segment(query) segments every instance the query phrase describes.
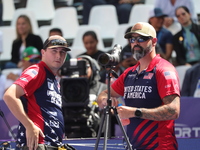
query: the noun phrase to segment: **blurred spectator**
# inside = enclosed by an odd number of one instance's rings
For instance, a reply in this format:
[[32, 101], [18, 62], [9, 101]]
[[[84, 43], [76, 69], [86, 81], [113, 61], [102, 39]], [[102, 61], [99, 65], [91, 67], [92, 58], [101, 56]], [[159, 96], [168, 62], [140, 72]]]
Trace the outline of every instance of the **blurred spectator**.
[[[129, 18], [131, 9], [132, 9], [132, 6], [137, 3], [144, 3], [144, 0], [83, 0], [83, 24], [88, 24], [90, 11], [93, 6], [100, 5], [111, 4], [115, 6], [117, 11], [118, 19], [118, 20], [120, 24], [127, 23], [128, 23]], [[98, 18], [98, 13], [97, 16]]]
[[40, 60], [40, 55], [39, 51], [34, 47], [30, 46], [26, 48], [22, 54], [22, 58], [20, 62], [19, 61], [18, 66], [19, 70], [15, 70], [15, 72], [12, 72], [7, 75], [7, 76], [3, 74], [0, 74], [0, 86], [1, 84], [0, 93], [0, 101], [3, 97], [3, 95], [6, 89], [10, 86], [11, 86], [14, 81], [18, 79], [22, 72], [24, 70], [30, 66], [39, 62]]
[[200, 97], [200, 63], [197, 63], [187, 70], [185, 75], [181, 91], [181, 96], [199, 97]]
[[51, 30], [50, 28], [49, 35], [49, 36], [56, 35], [64, 36], [63, 35], [62, 30], [59, 28], [52, 28]]
[[175, 12], [179, 22], [181, 24], [182, 28], [182, 30], [175, 35], [173, 41], [174, 49], [176, 52], [176, 65], [192, 65], [200, 61], [200, 25], [198, 25], [192, 22], [191, 15], [189, 9], [185, 6], [181, 6], [177, 8]]
[[189, 10], [191, 13], [191, 19], [192, 17], [193, 21], [197, 21], [197, 15], [195, 14], [193, 1], [191, 0], [156, 0], [155, 3], [155, 7], [157, 8], [161, 8], [164, 14], [168, 15], [168, 17], [165, 17], [164, 21], [164, 25], [167, 29], [168, 28], [175, 22], [177, 22], [177, 19], [175, 13], [175, 9], [180, 6], [187, 6]]
[[8, 76], [3, 75], [1, 76], [5, 76], [1, 78], [4, 78], [0, 80], [0, 83], [4, 83], [6, 84], [2, 85], [1, 84], [2, 88], [1, 87], [3, 94], [7, 88], [11, 85], [12, 85], [13, 82], [18, 79], [22, 72], [23, 71], [30, 66], [39, 62], [41, 58], [41, 56], [39, 52], [35, 47], [30, 46], [28, 47], [24, 50], [22, 54], [22, 58], [18, 64], [19, 71], [18, 69], [18, 71], [14, 73], [12, 72], [7, 75]]
[[126, 48], [129, 46], [127, 45], [128, 46], [124, 47], [121, 53], [120, 58], [121, 56], [120, 61], [120, 68], [122, 72], [121, 73], [126, 69], [129, 67], [130, 67], [136, 64], [137, 62], [133, 57], [133, 55], [131, 51], [130, 52], [131, 49]]
[[26, 15], [20, 15], [17, 20], [16, 25], [16, 29], [17, 37], [13, 42], [12, 47], [11, 58], [11, 62], [6, 63], [4, 68], [17, 68], [17, 65], [19, 61], [20, 61], [22, 57], [22, 53], [26, 47], [31, 46], [32, 46], [36, 47], [39, 51], [42, 49], [43, 45], [42, 39], [37, 35], [34, 35], [32, 31], [32, 28], [30, 20]]
[[150, 11], [149, 22], [155, 29], [157, 34], [157, 42], [161, 48], [163, 53], [162, 57], [167, 60], [170, 60], [173, 49], [173, 44], [172, 39], [173, 41], [173, 36], [171, 32], [165, 28], [163, 26], [164, 22], [164, 18], [168, 15], [163, 14], [162, 10], [159, 8], [154, 8], [154, 9]]
[[93, 31], [88, 31], [84, 33], [82, 38], [84, 46], [85, 46], [86, 52], [79, 55], [87, 55], [91, 57], [96, 60], [98, 60], [98, 56], [103, 53], [104, 53], [104, 52], [100, 50], [99, 51], [97, 47], [98, 41], [96, 33]]

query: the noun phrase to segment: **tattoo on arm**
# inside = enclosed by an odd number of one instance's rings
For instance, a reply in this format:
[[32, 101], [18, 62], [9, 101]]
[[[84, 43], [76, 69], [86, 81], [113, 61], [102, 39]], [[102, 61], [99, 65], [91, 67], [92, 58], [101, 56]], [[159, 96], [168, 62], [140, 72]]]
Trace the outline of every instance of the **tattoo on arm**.
[[163, 98], [163, 103], [164, 103], [163, 105], [153, 109], [142, 109], [143, 115], [143, 117], [141, 118], [152, 120], [160, 121], [165, 120], [169, 120], [176, 119], [178, 115], [177, 110], [177, 106], [181, 105], [180, 104], [180, 103], [179, 99], [180, 100], [179, 96], [175, 95], [170, 95]]

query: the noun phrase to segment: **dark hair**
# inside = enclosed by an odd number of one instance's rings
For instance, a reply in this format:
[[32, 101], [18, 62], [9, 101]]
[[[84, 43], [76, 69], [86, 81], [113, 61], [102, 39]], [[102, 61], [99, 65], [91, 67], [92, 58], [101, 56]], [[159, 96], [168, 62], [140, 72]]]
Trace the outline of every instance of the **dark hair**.
[[59, 32], [61, 35], [62, 37], [63, 34], [61, 29], [59, 28], [54, 28], [50, 29], [49, 33], [54, 32]]
[[189, 9], [185, 6], [180, 6], [176, 8], [175, 11], [175, 16], [177, 11], [180, 7], [181, 8], [184, 9], [186, 12], [190, 14], [190, 13]]
[[100, 67], [97, 62], [96, 60], [91, 57], [87, 55], [81, 55], [77, 57], [80, 58], [81, 58], [87, 61], [87, 63], [88, 61], [92, 70], [92, 75], [89, 80], [90, 86], [92, 86], [96, 84], [95, 77], [98, 76], [99, 76]]
[[84, 33], [82, 39], [83, 40], [85, 36], [92, 36], [97, 42], [98, 40], [96, 33], [93, 31], [88, 31]]

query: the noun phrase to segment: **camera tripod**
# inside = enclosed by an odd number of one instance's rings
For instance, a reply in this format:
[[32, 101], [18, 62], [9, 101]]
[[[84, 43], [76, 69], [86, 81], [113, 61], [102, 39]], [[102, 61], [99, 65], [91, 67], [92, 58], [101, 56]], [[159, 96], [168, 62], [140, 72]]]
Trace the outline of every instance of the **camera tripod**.
[[116, 107], [112, 107], [112, 102], [110, 92], [110, 78], [111, 78], [110, 74], [112, 73], [114, 77], [118, 78], [117, 77], [117, 75], [114, 70], [111, 69], [113, 68], [109, 68], [108, 73], [107, 71], [108, 77], [107, 75], [108, 79], [108, 94], [107, 105], [104, 109], [103, 115], [102, 115], [99, 129], [96, 142], [95, 146], [95, 150], [97, 150], [100, 139], [100, 138], [104, 124], [104, 120], [105, 121], [105, 125], [104, 138], [104, 145], [103, 150], [106, 150], [107, 148], [108, 132], [110, 120], [111, 111], [112, 109], [119, 125], [121, 130], [122, 130], [126, 144], [127, 144], [128, 150], [132, 150], [132, 148], [126, 133], [124, 127], [122, 125], [121, 121], [120, 121], [118, 113]]

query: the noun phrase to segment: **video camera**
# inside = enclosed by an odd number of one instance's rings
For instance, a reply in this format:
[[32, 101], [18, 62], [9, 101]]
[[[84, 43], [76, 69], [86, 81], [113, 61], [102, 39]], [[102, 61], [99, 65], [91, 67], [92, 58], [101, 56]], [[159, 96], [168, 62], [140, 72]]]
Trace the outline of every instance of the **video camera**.
[[99, 122], [99, 115], [98, 108], [96, 105], [92, 105], [90, 104], [92, 100], [89, 92], [90, 88], [89, 79], [85, 77], [87, 74], [87, 67], [89, 67], [89, 57], [88, 59], [86, 58], [90, 56], [80, 56], [79, 58], [71, 59], [70, 60], [65, 62], [60, 71], [61, 77], [60, 86], [61, 84], [61, 93], [63, 101], [63, 113], [65, 124], [65, 132], [66, 136], [70, 138], [91, 137], [95, 137], [98, 128]]
[[116, 44], [113, 49], [111, 53], [112, 54], [106, 53], [102, 53], [104, 54], [99, 55], [98, 60], [99, 64], [108, 68], [109, 67], [115, 66], [118, 65], [119, 61], [120, 63], [120, 54], [122, 50], [122, 47], [118, 44]]
[[87, 75], [87, 62], [84, 60], [79, 60], [75, 58], [76, 59], [70, 59], [70, 60], [65, 62], [64, 64], [61, 68], [61, 79], [60, 83], [61, 87], [61, 91], [62, 99], [63, 99], [65, 103], [62, 103], [66, 106], [81, 106], [85, 107], [89, 102], [89, 85], [88, 80], [85, 76]]

